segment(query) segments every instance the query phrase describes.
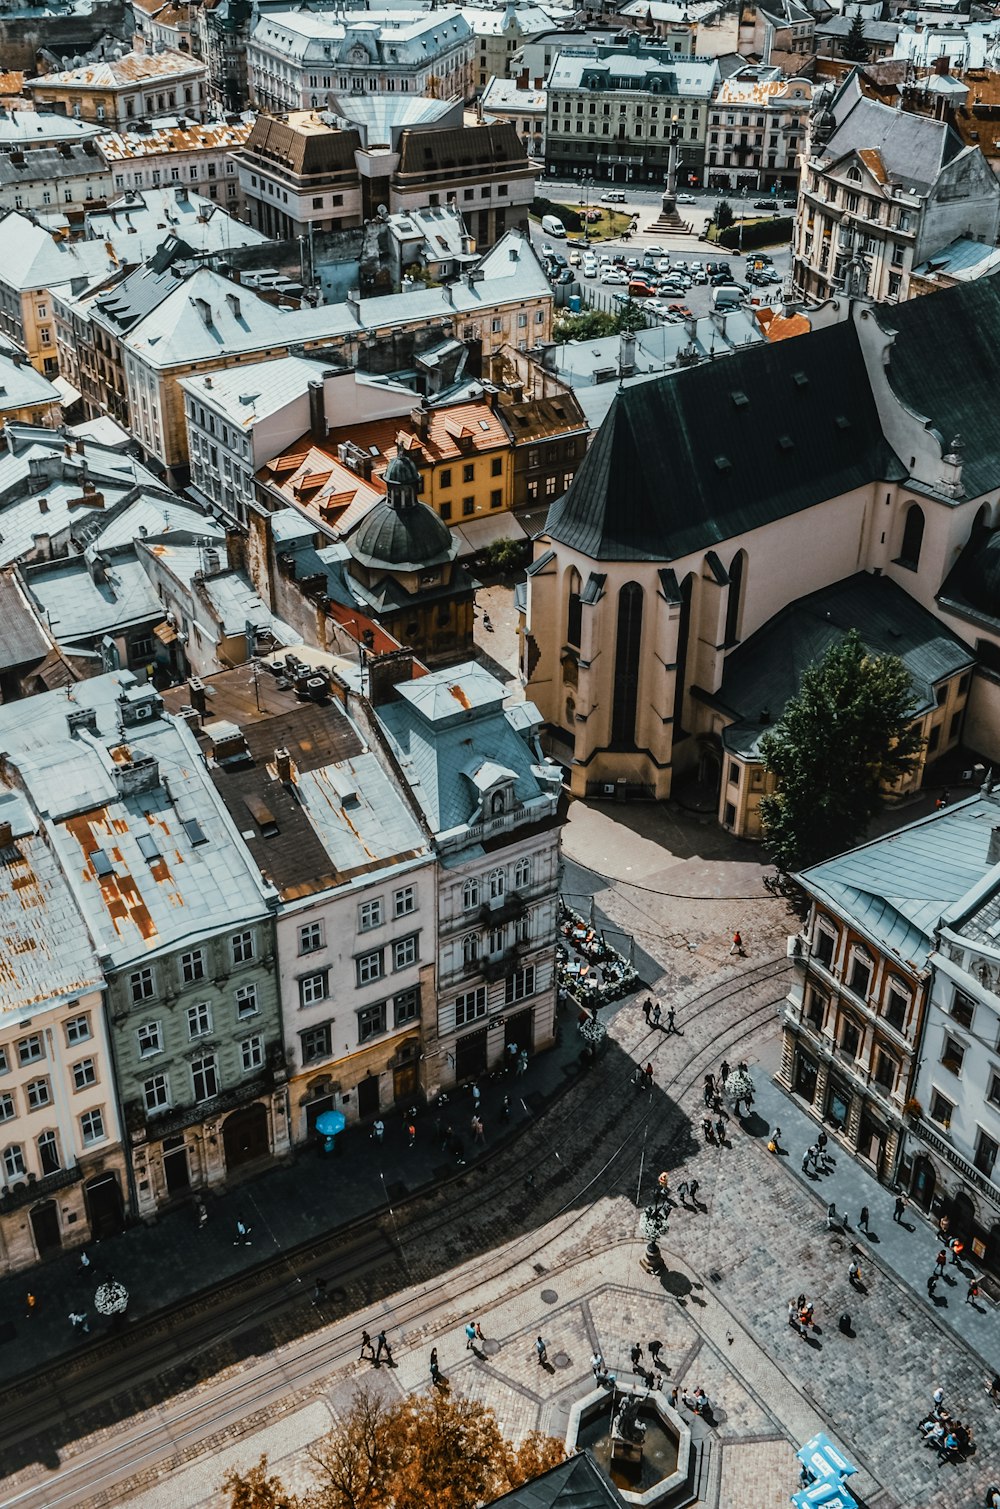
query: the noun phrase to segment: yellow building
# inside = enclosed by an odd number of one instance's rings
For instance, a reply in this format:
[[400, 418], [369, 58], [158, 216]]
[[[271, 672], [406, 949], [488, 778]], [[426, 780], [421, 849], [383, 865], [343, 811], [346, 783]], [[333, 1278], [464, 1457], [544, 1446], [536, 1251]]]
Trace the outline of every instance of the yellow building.
[[179, 114], [201, 118], [207, 97], [205, 66], [197, 60], [181, 52], [134, 50], [117, 59], [108, 59], [49, 74], [25, 82], [37, 109], [50, 109], [72, 118], [106, 123], [109, 127], [166, 115]]

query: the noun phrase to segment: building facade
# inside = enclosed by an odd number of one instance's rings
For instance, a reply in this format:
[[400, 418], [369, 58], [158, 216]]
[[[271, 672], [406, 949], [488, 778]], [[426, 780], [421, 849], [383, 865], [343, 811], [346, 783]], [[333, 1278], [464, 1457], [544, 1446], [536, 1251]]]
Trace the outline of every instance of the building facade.
[[201, 120], [207, 101], [204, 65], [186, 53], [173, 51], [147, 52], [143, 47], [118, 58], [85, 64], [68, 70], [41, 75], [28, 83], [36, 108], [52, 110], [74, 118], [102, 123], [110, 129], [127, 127], [130, 122], [181, 112]]
[[747, 65], [722, 82], [710, 107], [705, 169], [708, 184], [722, 188], [795, 189], [798, 183], [800, 154], [806, 138], [813, 87], [806, 78], [787, 78], [776, 68]]
[[244, 211], [235, 154], [244, 147], [254, 124], [249, 117], [236, 120], [201, 122], [187, 120], [161, 123], [141, 122], [129, 131], [109, 132], [101, 138], [98, 150], [106, 163], [116, 196], [127, 190], [139, 190], [182, 185], [192, 192], [218, 202], [237, 215]]

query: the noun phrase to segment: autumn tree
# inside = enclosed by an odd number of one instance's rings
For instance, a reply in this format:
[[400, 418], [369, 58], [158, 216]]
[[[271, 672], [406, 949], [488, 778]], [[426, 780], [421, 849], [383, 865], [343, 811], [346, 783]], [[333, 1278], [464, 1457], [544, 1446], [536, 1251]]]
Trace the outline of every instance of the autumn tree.
[[864, 837], [885, 790], [914, 769], [921, 743], [909, 673], [897, 655], [870, 653], [854, 629], [803, 672], [798, 693], [789, 701], [779, 722], [759, 741], [766, 768], [775, 775], [775, 792], [761, 799], [760, 810], [764, 839], [779, 869], [789, 871], [807, 866], [853, 846]]
[[323, 1441], [309, 1450], [315, 1486], [299, 1499], [290, 1496], [278, 1479], [268, 1476], [266, 1457], [245, 1476], [230, 1472], [224, 1483], [232, 1509], [470, 1509], [503, 1494], [564, 1459], [562, 1443], [534, 1431], [515, 1449], [504, 1439], [493, 1411], [474, 1401], [454, 1397], [437, 1388], [429, 1396], [388, 1401], [373, 1388], [359, 1388], [351, 1407]]

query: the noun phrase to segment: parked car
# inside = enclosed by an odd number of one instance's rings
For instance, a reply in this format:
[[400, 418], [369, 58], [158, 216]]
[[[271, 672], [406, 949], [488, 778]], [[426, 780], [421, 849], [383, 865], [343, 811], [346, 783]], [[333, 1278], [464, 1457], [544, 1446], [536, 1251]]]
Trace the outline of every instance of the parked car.
[[631, 270], [637, 270], [639, 267], [639, 258], [635, 256], [629, 256], [626, 260], [626, 267]]
[[575, 249], [570, 252], [568, 260], [570, 266], [579, 266], [581, 263], [581, 253]]
[[564, 285], [575, 283], [575, 273], [571, 268], [567, 267], [560, 270], [555, 281], [559, 284]]
[[776, 208], [776, 201], [772, 198], [759, 198], [753, 202], [753, 208], [760, 209], [770, 210]]
[[785, 199], [783, 202], [783, 208], [787, 210], [797, 210], [797, 203], [796, 199]]
[[602, 273], [600, 283], [607, 285], [626, 286], [629, 280], [625, 273], [616, 268], [611, 268]]
[[601, 194], [600, 199], [602, 203], [619, 204], [624, 204], [626, 197], [624, 191], [618, 190], [608, 190]]
[[653, 245], [646, 248], [646, 255], [657, 257], [663, 257], [667, 255], [663, 247], [658, 245]]
[[589, 256], [583, 258], [582, 269], [584, 277], [592, 278], [598, 276], [599, 269], [596, 258]]
[[657, 290], [643, 279], [632, 278], [629, 282], [627, 286], [629, 297], [646, 299], [652, 297]]
[[541, 245], [540, 254], [543, 259], [551, 259], [554, 254], [554, 248], [550, 243], [546, 242]]
[[659, 273], [664, 274], [668, 273], [671, 269], [670, 259], [664, 255], [656, 259], [656, 269]]

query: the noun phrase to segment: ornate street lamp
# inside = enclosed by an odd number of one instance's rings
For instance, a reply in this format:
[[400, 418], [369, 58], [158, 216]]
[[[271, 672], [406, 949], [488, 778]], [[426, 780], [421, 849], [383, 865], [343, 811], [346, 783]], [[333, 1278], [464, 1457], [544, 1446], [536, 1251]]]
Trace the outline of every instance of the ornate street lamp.
[[655, 1203], [645, 1207], [640, 1218], [640, 1230], [647, 1240], [647, 1246], [640, 1260], [641, 1267], [648, 1273], [660, 1273], [665, 1265], [658, 1244], [659, 1239], [666, 1233], [669, 1219], [669, 1208], [666, 1204]]

